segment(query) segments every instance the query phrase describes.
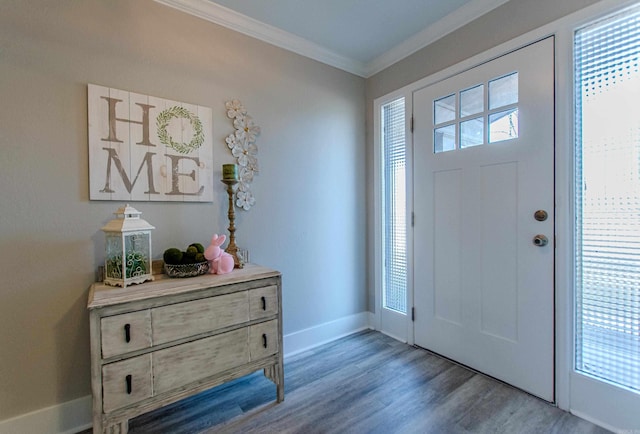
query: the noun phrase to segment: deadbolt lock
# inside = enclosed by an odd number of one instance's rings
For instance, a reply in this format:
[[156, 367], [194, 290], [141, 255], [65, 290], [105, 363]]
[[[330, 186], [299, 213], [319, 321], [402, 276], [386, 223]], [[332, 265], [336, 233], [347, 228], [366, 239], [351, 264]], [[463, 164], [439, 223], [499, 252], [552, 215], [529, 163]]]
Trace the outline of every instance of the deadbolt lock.
[[534, 214], [534, 218], [538, 221], [543, 221], [547, 220], [548, 216], [548, 213], [544, 210], [537, 210]]

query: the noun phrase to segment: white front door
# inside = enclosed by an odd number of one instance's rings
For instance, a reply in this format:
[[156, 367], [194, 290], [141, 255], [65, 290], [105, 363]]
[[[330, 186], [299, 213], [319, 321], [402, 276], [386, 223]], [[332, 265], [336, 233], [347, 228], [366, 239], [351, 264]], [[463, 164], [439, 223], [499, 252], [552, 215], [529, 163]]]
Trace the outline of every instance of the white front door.
[[550, 401], [554, 400], [554, 65], [554, 40], [548, 38], [414, 92], [414, 269], [415, 343]]

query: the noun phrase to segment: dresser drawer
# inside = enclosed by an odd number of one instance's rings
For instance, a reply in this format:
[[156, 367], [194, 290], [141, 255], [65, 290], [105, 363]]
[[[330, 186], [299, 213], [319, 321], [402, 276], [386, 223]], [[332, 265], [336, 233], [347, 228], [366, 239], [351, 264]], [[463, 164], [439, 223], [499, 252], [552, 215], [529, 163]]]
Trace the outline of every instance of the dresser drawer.
[[152, 309], [153, 331], [153, 343], [156, 345], [246, 322], [249, 318], [248, 298], [247, 290], [235, 293], [168, 305]]
[[267, 322], [254, 325], [249, 327], [249, 344], [250, 360], [253, 361], [275, 354], [279, 351], [279, 347], [278, 320], [273, 320]]
[[250, 316], [251, 320], [259, 319], [271, 316], [277, 314], [279, 309], [278, 296], [278, 289], [276, 285], [253, 289], [249, 291]]
[[156, 394], [162, 393], [206, 378], [234, 367], [241, 366], [249, 361], [248, 338], [248, 331], [245, 327], [233, 331], [154, 352], [153, 358], [154, 370], [154, 390]]
[[137, 402], [152, 396], [152, 376], [151, 355], [147, 354], [129, 359], [103, 366], [102, 371], [103, 405], [103, 410], [105, 413]]
[[102, 357], [107, 358], [132, 351], [147, 348], [152, 346], [151, 333], [151, 316], [149, 310], [128, 313], [101, 318], [101, 341]]

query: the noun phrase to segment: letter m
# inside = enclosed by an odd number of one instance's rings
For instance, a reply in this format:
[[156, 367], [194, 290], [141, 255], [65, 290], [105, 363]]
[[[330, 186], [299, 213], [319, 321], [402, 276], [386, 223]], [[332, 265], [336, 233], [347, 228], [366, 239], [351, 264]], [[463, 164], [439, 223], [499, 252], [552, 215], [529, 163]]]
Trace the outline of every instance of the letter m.
[[119, 174], [128, 193], [130, 194], [142, 171], [143, 167], [147, 168], [146, 173], [148, 181], [148, 191], [145, 191], [144, 194], [160, 194], [154, 189], [152, 158], [155, 153], [147, 152], [144, 157], [138, 169], [135, 177], [132, 183], [130, 180], [115, 149], [111, 148], [102, 148], [109, 153], [108, 154], [106, 176], [104, 188], [99, 192], [104, 193], [115, 193], [111, 186], [112, 172], [112, 161], [114, 164], [118, 174]]

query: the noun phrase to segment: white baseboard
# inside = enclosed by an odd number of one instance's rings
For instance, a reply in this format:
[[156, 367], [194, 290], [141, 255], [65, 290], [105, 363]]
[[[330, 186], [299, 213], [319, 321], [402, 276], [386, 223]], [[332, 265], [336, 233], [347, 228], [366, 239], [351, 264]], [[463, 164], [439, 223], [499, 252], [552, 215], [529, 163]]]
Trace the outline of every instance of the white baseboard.
[[289, 334], [283, 336], [284, 356], [288, 357], [313, 348], [357, 332], [363, 330], [372, 328], [371, 313], [367, 312], [363, 312], [305, 329]]
[[92, 399], [90, 395], [84, 397], [21, 415], [0, 422], [0, 434], [72, 434], [92, 427]]
[[632, 434], [636, 431], [628, 430], [623, 430], [612, 426], [602, 421], [595, 418], [590, 415], [579, 411], [569, 410], [571, 414], [601, 427], [614, 433], [619, 434]]
[[[72, 434], [92, 427], [92, 399], [89, 395], [77, 399], [14, 417], [0, 422], [0, 434]], [[359, 331], [370, 328], [373, 323], [373, 313], [363, 312], [283, 336], [285, 356], [290, 356]]]

